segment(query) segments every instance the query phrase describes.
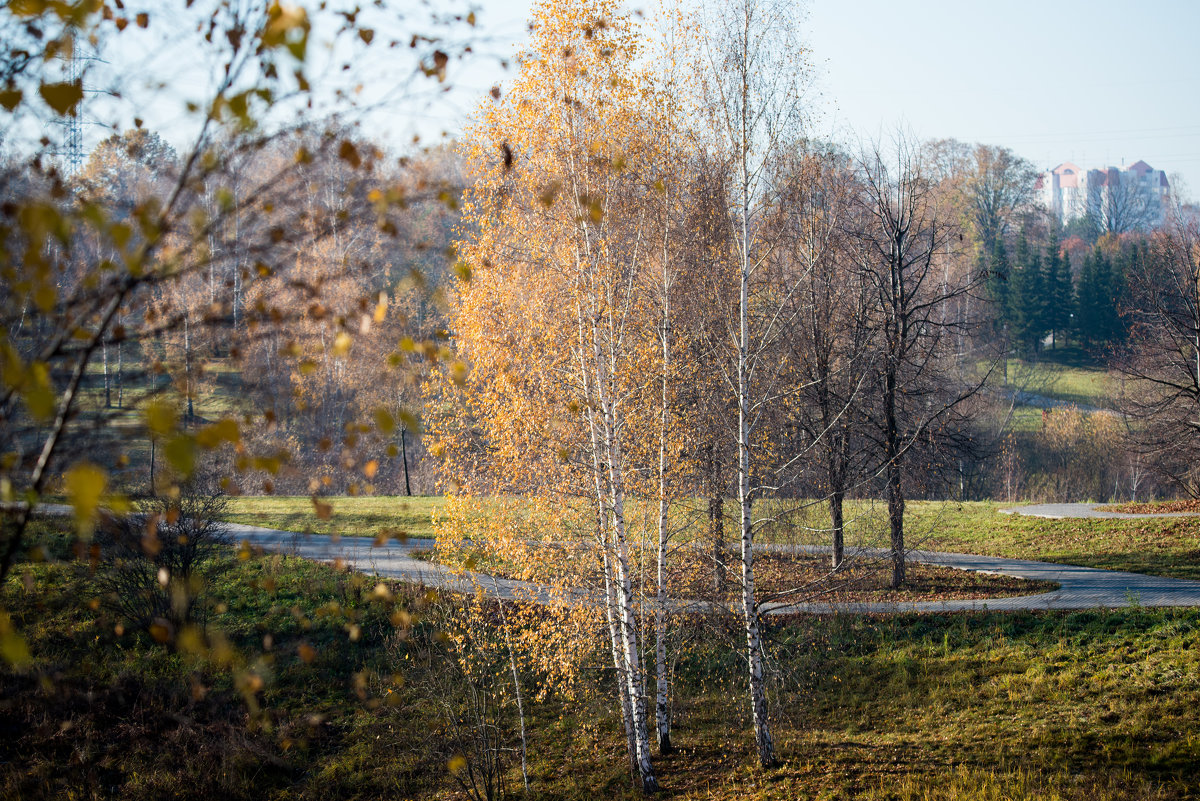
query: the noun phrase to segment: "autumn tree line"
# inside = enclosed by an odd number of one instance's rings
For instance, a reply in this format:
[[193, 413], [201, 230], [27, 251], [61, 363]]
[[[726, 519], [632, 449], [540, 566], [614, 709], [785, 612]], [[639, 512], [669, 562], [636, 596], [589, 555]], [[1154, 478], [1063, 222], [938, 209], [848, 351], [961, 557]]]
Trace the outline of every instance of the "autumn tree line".
[[[736, 586], [748, 714], [760, 762], [775, 762], [761, 615], [803, 591], [764, 596], [756, 590], [756, 542], [788, 522], [788, 499], [814, 499], [826, 507], [832, 572], [846, 557], [846, 499], [883, 497], [893, 587], [905, 583], [905, 501], [914, 494], [965, 494], [966, 464], [1001, 463], [1014, 395], [1004, 390], [1008, 353], [1033, 355], [1071, 339], [1089, 348], [1115, 348], [1128, 342], [1131, 277], [1151, 259], [1153, 237], [1103, 238], [1091, 247], [1059, 242], [1059, 226], [1034, 209], [1033, 170], [1007, 149], [896, 138], [855, 151], [808, 136], [803, 50], [791, 12], [781, 4], [740, 3], [711, 14], [700, 28], [666, 12], [652, 32], [603, 0], [541, 6], [534, 12], [532, 43], [510, 88], [482, 105], [462, 147], [470, 174], [456, 252], [462, 276], [448, 312], [454, 346], [468, 370], [430, 380], [425, 422], [452, 499], [442, 539], [529, 560], [529, 575], [556, 587], [583, 618], [575, 630], [609, 658], [632, 770], [647, 792], [657, 786], [651, 753], [671, 751], [669, 631], [674, 610], [691, 599], [669, 596], [664, 578], [681, 548], [705, 552], [712, 587]], [[573, 595], [590, 575], [588, 603]]]
[[[189, 189], [184, 201], [195, 213], [220, 222], [164, 240], [161, 259], [174, 263], [177, 275], [116, 305], [109, 335], [99, 341], [95, 362], [80, 382], [91, 406], [80, 413], [97, 423], [76, 428], [71, 453], [91, 442], [104, 447], [115, 431], [100, 421], [136, 418], [158, 403], [187, 431], [196, 431], [230, 413], [263, 423], [247, 427], [246, 442], [257, 455], [238, 466], [234, 454], [206, 455], [204, 469], [213, 475], [240, 476], [226, 488], [235, 492], [339, 493], [369, 490], [399, 494], [433, 490], [417, 435], [422, 367], [446, 344], [439, 288], [446, 280], [446, 252], [457, 217], [458, 161], [435, 153], [384, 164], [382, 149], [347, 130], [339, 137], [300, 132], [263, 145], [241, 136], [227, 144], [230, 162]], [[63, 189], [81, 203], [103, 207], [131, 247], [143, 238], [138, 214], [168, 201], [184, 166], [171, 146], [150, 130], [134, 129], [102, 141]], [[131, 442], [118, 443], [124, 460], [110, 460], [122, 484], [150, 491], [179, 472], [173, 461], [194, 462], [193, 456], [164, 453], [166, 423]], [[84, 232], [73, 239], [55, 280], [59, 295], [84, 294], [97, 269], [122, 257], [111, 242]], [[39, 312], [34, 296], [9, 328], [9, 342], [21, 353], [30, 353], [53, 336], [56, 316]], [[9, 446], [23, 459], [40, 444], [35, 420], [33, 426], [9, 428]], [[10, 164], [9, 196], [30, 190], [31, 176]], [[361, 424], [385, 419], [386, 432], [370, 428], [370, 447], [358, 448]], [[389, 216], [383, 210], [403, 195], [405, 208]], [[269, 185], [272, 195], [254, 194]]]
[[[805, 50], [791, 5], [747, 0], [692, 15], [668, 8], [645, 20], [606, 0], [540, 4], [515, 76], [485, 99], [458, 147], [398, 158], [357, 128], [335, 121], [266, 127], [275, 97], [306, 89], [307, 15], [278, 4], [216, 7], [210, 44], [228, 64], [193, 146], [178, 152], [141, 126], [103, 141], [77, 176], [6, 150], [2, 169], [0, 406], [4, 413], [2, 483], [5, 511], [0, 581], [8, 574], [32, 510], [44, 495], [61, 491], [73, 502], [80, 536], [133, 492], [167, 493], [206, 475], [223, 491], [313, 495], [392, 492], [443, 490], [451, 496], [438, 524], [444, 551], [504, 553], [553, 597], [552, 605], [510, 610], [540, 673], [566, 693], [584, 664], [610, 664], [612, 703], [623, 724], [631, 772], [645, 791], [657, 787], [654, 754], [672, 750], [673, 639], [685, 609], [716, 613], [734, 623], [751, 733], [762, 765], [776, 762], [764, 614], [804, 597], [805, 587], [762, 593], [756, 557], [814, 506], [824, 511], [810, 538], [829, 546], [829, 571], [839, 571], [858, 545], [854, 500], [881, 498], [886, 566], [895, 587], [906, 583], [905, 501], [914, 497], [990, 497], [1028, 492], [1032, 456], [1066, 495], [1098, 476], [1091, 463], [1197, 494], [1195, 408], [1200, 402], [1200, 321], [1195, 218], [1175, 214], [1163, 230], [1076, 242], [1035, 209], [1032, 167], [1004, 148], [896, 137], [855, 149], [813, 136]], [[1130, 380], [1119, 417], [1054, 410], [1030, 449], [1014, 446], [1008, 360], [1071, 344], [1108, 356]], [[82, 85], [24, 77], [29, 60], [7, 60], [0, 103], [10, 112], [71, 114], [83, 97]], [[83, 23], [60, 14], [61, 37], [41, 45], [49, 5], [15, 28], [34, 50], [62, 51]], [[435, 37], [412, 37], [426, 78], [443, 79], [449, 57]], [[701, 554], [702, 571], [686, 595], [666, 589], [683, 556]], [[123, 31], [120, 9], [101, 3], [78, 19]], [[344, 35], [369, 48], [376, 35], [353, 15]], [[1131, 462], [1111, 459], [1108, 442], [1125, 447]], [[241, 50], [247, 30], [255, 35], [253, 59]]]

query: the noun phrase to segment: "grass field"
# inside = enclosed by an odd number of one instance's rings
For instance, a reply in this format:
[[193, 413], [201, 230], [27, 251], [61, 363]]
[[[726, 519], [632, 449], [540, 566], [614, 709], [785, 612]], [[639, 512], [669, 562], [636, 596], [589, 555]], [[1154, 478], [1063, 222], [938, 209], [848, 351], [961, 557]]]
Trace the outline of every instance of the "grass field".
[[[997, 510], [1015, 505], [993, 502], [917, 501], [906, 505], [906, 545], [911, 548], [1021, 558], [1182, 578], [1200, 579], [1200, 517], [1186, 518], [1120, 520], [1108, 519], [1050, 519], [1002, 514]], [[858, 514], [856, 540], [862, 544], [881, 545], [886, 541], [885, 506], [858, 501], [849, 507], [848, 520]], [[806, 523], [817, 531], [797, 532], [796, 538], [819, 543], [825, 535], [819, 530], [829, 522], [821, 506], [814, 506]]]
[[226, 517], [228, 521], [288, 531], [355, 536], [402, 535], [417, 538], [434, 537], [430, 516], [444, 505], [444, 498], [425, 496], [368, 496], [321, 498], [320, 502], [329, 506], [329, 517], [322, 517], [311, 497], [259, 496], [230, 497]]
[[1101, 408], [1111, 408], [1113, 394], [1117, 388], [1117, 382], [1107, 370], [1100, 367], [1059, 363], [1046, 359], [1034, 363], [1018, 359], [1009, 359], [1007, 363], [1009, 385], [1023, 388], [1032, 393], [1082, 406]]
[[[440, 632], [452, 623], [446, 603], [400, 587], [389, 600], [372, 591], [373, 581], [278, 555], [236, 562], [214, 582], [209, 630], [231, 646], [228, 664], [172, 651], [140, 634], [115, 632], [113, 617], [91, 608], [84, 572], [63, 564], [21, 564], [0, 592], [0, 603], [30, 646], [32, 664], [0, 674], [0, 798], [204, 799], [465, 798], [452, 773], [470, 753], [460, 724], [470, 713], [465, 685]], [[772, 720], [782, 766], [765, 772], [755, 767], [735, 626], [681, 619], [673, 707], [676, 754], [655, 760], [664, 797], [682, 799], [1077, 799], [1089, 801], [1195, 798], [1200, 743], [1200, 611], [1127, 609], [1118, 611], [790, 619], [769, 624]], [[519, 661], [528, 710], [531, 799], [638, 798], [625, 773], [620, 719], [610, 704], [611, 661], [597, 648], [569, 696], [557, 691], [530, 662]], [[516, 754], [508, 752], [505, 777], [511, 794], [521, 795]], [[512, 716], [497, 720], [508, 747], [518, 740]]]

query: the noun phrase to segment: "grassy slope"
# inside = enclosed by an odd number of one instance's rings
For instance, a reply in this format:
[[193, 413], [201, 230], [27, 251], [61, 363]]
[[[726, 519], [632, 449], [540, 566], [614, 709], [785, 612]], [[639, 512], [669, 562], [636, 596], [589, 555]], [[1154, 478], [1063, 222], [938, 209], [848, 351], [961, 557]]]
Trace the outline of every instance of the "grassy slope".
[[[115, 630], [114, 618], [85, 604], [89, 594], [77, 571], [65, 564], [22, 564], [0, 593], [0, 608], [7, 609], [35, 655], [32, 670], [0, 672], [0, 798], [176, 798], [373, 797], [430, 793], [449, 788], [444, 759], [429, 743], [443, 724], [434, 718], [428, 695], [417, 689], [428, 666], [406, 670], [408, 684], [393, 679], [406, 650], [388, 616], [399, 607], [419, 614], [424, 601], [411, 595], [391, 602], [372, 597], [373, 581], [317, 564], [276, 556], [238, 562], [214, 582], [209, 630], [225, 637], [236, 655], [235, 663], [264, 682], [249, 704], [240, 692], [232, 671], [200, 658], [171, 652], [143, 635]], [[407, 639], [429, 645], [419, 621]], [[375, 764], [383, 736], [391, 753]]]
[[1001, 514], [995, 511], [1008, 505], [992, 502], [926, 502], [912, 505], [909, 523], [910, 539], [921, 548], [1031, 559], [1181, 578], [1200, 579], [1200, 518], [1122, 520], [1076, 519], [1056, 520]]
[[1009, 384], [1025, 387], [1031, 392], [1043, 396], [1084, 406], [1106, 408], [1111, 405], [1111, 398], [1116, 389], [1116, 381], [1105, 368], [1090, 365], [1058, 363], [1045, 359], [1034, 364], [1011, 358], [1008, 363]]
[[[708, 622], [685, 626], [675, 699], [675, 756], [656, 760], [666, 797], [693, 799], [790, 798], [1185, 798], [1195, 789], [1194, 768], [1200, 757], [1200, 610], [1116, 612], [873, 618], [800, 619], [772, 624], [767, 633], [779, 677], [772, 692], [775, 734], [784, 764], [765, 774], [754, 768], [737, 645]], [[29, 640], [36, 662], [31, 672], [4, 671], [0, 691], [0, 797], [289, 798], [453, 797], [448, 724], [434, 689], [451, 668], [435, 641], [435, 612], [414, 596], [400, 604], [420, 617], [404, 639], [362, 581], [322, 566], [275, 557], [239, 563], [217, 583], [214, 596], [225, 604], [210, 625], [224, 632], [265, 683], [253, 697], [264, 711], [250, 717], [227, 672], [167, 651], [143, 637], [113, 633], [113, 622], [83, 604], [86, 594], [66, 567], [22, 565], [0, 593], [0, 601]], [[619, 719], [608, 706], [609, 674], [586, 669], [573, 700], [545, 695], [534, 671], [525, 668], [526, 697], [531, 705], [531, 771], [535, 798], [637, 797], [625, 779]], [[515, 792], [520, 781], [514, 765], [507, 775]], [[313, 646], [305, 662], [300, 645]]]

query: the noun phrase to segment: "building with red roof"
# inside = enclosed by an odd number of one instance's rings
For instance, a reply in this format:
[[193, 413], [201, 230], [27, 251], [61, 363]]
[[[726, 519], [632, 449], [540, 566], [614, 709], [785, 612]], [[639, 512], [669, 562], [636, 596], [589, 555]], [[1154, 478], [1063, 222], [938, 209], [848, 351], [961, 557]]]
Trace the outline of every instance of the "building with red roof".
[[1089, 215], [1101, 231], [1117, 233], [1147, 229], [1157, 226], [1165, 219], [1170, 189], [1169, 182], [1164, 171], [1155, 169], [1141, 159], [1127, 167], [1084, 170], [1070, 162], [1065, 162], [1041, 174], [1037, 184], [1044, 206], [1063, 224]]

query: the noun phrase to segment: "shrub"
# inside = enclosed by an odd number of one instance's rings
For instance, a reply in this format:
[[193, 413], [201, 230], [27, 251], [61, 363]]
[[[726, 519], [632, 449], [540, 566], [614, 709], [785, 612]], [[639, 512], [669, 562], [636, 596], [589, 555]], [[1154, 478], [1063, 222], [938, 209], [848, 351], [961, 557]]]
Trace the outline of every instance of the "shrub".
[[98, 529], [94, 543], [95, 571], [92, 582], [102, 606], [161, 639], [167, 639], [183, 625], [195, 621], [203, 609], [207, 580], [214, 571], [220, 569], [221, 556], [228, 557], [231, 540], [227, 526], [219, 520], [226, 505], [225, 495], [196, 493], [185, 490], [178, 498], [156, 497], [143, 502], [135, 513], [107, 519]]

